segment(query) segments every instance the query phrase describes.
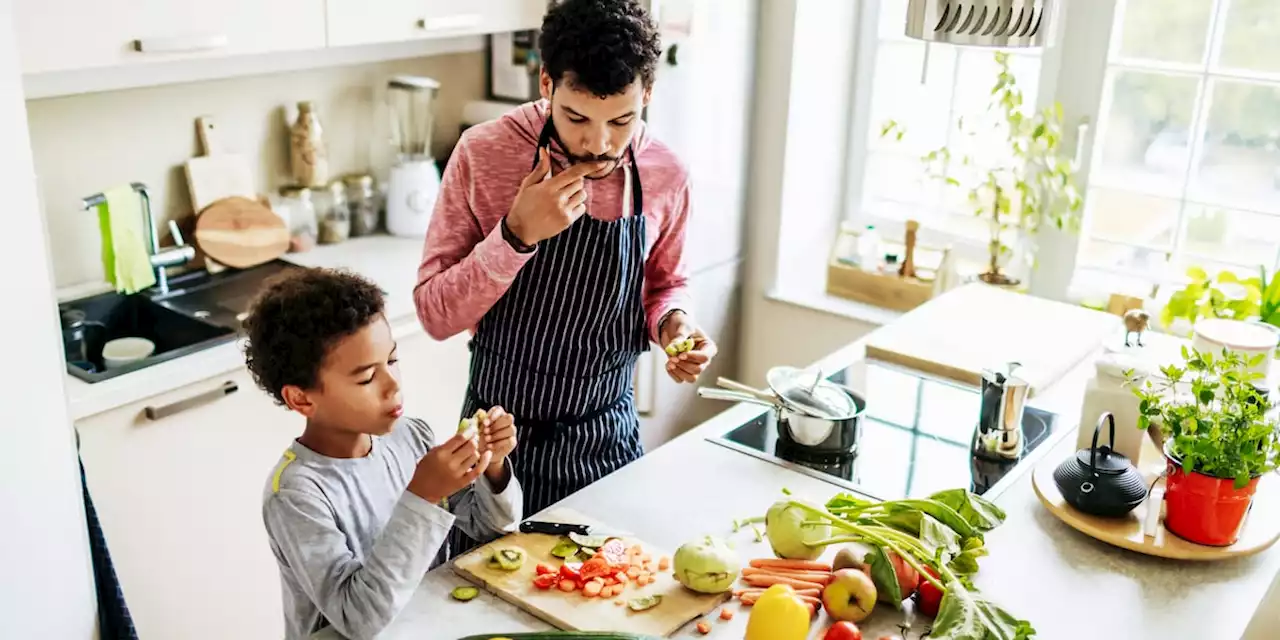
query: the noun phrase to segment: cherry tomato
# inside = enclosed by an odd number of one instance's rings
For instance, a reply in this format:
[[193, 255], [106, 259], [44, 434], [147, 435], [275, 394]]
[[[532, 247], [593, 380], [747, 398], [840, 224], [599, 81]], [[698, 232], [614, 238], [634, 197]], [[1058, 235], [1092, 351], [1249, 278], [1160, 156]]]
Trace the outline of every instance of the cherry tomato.
[[536, 575], [540, 575], [551, 574], [556, 572], [556, 570], [545, 564], [539, 563], [536, 567]]
[[581, 575], [582, 563], [564, 563], [559, 570], [559, 576], [564, 579], [576, 581], [580, 581]]
[[[944, 594], [928, 580], [921, 578], [918, 588], [918, 611], [923, 614], [930, 617], [936, 617], [939, 611], [941, 601]], [[925, 567], [926, 571], [937, 580], [938, 574], [930, 567]]]
[[823, 640], [862, 640], [863, 636], [859, 628], [853, 622], [845, 621], [840, 621], [828, 629], [823, 637]]
[[547, 573], [536, 576], [533, 580], [534, 587], [544, 590], [548, 590], [559, 584], [559, 576], [554, 573]]

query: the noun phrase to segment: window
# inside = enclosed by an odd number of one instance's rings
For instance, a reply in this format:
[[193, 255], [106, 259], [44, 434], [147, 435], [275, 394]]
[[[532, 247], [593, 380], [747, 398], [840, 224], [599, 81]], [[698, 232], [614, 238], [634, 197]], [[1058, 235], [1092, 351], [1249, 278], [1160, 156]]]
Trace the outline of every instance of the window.
[[[930, 176], [921, 156], [946, 145], [952, 150], [955, 164], [964, 151], [1000, 150], [989, 142], [993, 133], [969, 138], [958, 127], [965, 119], [971, 123], [987, 113], [991, 90], [999, 73], [993, 49], [926, 43], [905, 37], [902, 24], [907, 11], [907, 0], [887, 0], [864, 3], [862, 17], [864, 44], [859, 51], [858, 67], [865, 89], [856, 100], [863, 117], [855, 117], [855, 141], [861, 136], [866, 154], [853, 154], [852, 206], [860, 222], [879, 223], [917, 219], [926, 227], [984, 251], [989, 231], [984, 219], [976, 217], [963, 193]], [[1009, 49], [1009, 67], [1024, 95], [1023, 111], [1036, 109], [1041, 67], [1039, 50]], [[896, 122], [904, 133], [901, 138], [882, 134], [885, 122]], [[1004, 141], [1003, 133], [994, 132], [995, 141]]]
[[1273, 270], [1280, 262], [1280, 15], [1273, 0], [1121, 0], [1117, 3], [1086, 201], [1085, 229], [1078, 266], [1078, 279], [1095, 289], [1110, 281], [1159, 283], [1178, 279], [1192, 264], [1214, 273], [1226, 269], [1254, 275], [1260, 265]]

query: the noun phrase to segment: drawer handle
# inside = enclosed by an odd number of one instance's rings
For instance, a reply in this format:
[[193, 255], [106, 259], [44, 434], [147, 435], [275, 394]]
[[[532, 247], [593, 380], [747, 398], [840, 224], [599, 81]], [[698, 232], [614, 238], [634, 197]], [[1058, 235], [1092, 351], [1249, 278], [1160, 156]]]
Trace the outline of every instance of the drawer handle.
[[481, 23], [482, 15], [478, 13], [470, 13], [419, 20], [418, 24], [419, 28], [428, 31], [443, 31], [469, 28], [477, 26]]
[[238, 385], [232, 381], [227, 381], [218, 387], [166, 405], [145, 407], [144, 412], [147, 418], [154, 421], [173, 415], [180, 412], [212, 401], [238, 391]]
[[216, 34], [214, 35], [190, 36], [183, 36], [163, 38], [139, 39], [133, 41], [133, 46], [136, 51], [144, 53], [174, 53], [204, 51], [224, 48], [228, 46], [228, 39], [226, 35]]

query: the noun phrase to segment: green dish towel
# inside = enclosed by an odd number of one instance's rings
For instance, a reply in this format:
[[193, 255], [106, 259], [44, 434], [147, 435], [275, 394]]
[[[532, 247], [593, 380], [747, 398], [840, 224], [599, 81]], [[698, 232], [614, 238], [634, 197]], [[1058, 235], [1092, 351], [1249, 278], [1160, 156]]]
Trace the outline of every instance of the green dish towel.
[[124, 185], [104, 191], [105, 202], [98, 206], [98, 211], [102, 242], [102, 257], [105, 276], [117, 291], [124, 294], [132, 294], [152, 286], [156, 282], [147, 247], [143, 222], [143, 202], [140, 194], [128, 185]]

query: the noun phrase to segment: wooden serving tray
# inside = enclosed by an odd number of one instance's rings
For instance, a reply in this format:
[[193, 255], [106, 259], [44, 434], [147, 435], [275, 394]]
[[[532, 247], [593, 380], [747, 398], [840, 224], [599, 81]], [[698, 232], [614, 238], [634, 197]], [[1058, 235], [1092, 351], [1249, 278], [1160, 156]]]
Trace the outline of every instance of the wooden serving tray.
[[[1239, 540], [1233, 545], [1226, 547], [1203, 546], [1182, 539], [1163, 526], [1163, 512], [1151, 538], [1144, 535], [1143, 526], [1150, 506], [1146, 501], [1122, 518], [1104, 518], [1083, 513], [1066, 502], [1053, 479], [1053, 473], [1061, 459], [1044, 459], [1033, 471], [1032, 478], [1035, 491], [1042, 504], [1053, 514], [1073, 529], [1106, 543], [1143, 554], [1178, 560], [1211, 561], [1248, 556], [1264, 551], [1280, 539], [1280, 489], [1273, 478], [1264, 477], [1259, 483], [1252, 507], [1246, 518]], [[1143, 476], [1149, 487], [1158, 474], [1148, 470]]]

